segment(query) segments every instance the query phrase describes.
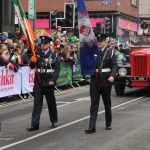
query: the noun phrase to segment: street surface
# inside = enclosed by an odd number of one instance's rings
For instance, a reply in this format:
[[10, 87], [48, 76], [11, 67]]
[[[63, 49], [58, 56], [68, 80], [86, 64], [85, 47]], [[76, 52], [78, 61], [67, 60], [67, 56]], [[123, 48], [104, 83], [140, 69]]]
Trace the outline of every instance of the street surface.
[[89, 92], [89, 86], [84, 86], [79, 88], [63, 91], [60, 93], [56, 93], [56, 96], [58, 108], [58, 116], [59, 120], [57, 128], [52, 129], [47, 109], [46, 101], [44, 100], [43, 110], [41, 115], [40, 130], [32, 132], [27, 132], [26, 128], [30, 126], [33, 103], [33, 100], [26, 100], [25, 102], [21, 100], [17, 102], [7, 103], [0, 106], [0, 119], [1, 123], [0, 140], [0, 150], [6, 149], [9, 150], [150, 150], [150, 141], [149, 143], [150, 135], [150, 98], [149, 94], [150, 89], [142, 88], [126, 88], [125, 94], [122, 96], [116, 96], [114, 89], [112, 89], [112, 111], [113, 117], [112, 130], [105, 130], [105, 122], [104, 107], [101, 99], [100, 103], [99, 113], [97, 121], [96, 133], [90, 134], [85, 134], [84, 130], [88, 128], [89, 116], [90, 101]]

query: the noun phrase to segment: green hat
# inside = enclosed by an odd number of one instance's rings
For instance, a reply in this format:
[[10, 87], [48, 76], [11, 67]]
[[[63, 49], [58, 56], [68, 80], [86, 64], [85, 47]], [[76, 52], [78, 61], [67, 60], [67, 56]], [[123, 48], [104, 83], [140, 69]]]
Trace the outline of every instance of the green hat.
[[76, 36], [72, 36], [70, 39], [71, 42], [79, 42], [79, 40]]
[[56, 38], [56, 34], [52, 33], [50, 36], [50, 38], [54, 41]]

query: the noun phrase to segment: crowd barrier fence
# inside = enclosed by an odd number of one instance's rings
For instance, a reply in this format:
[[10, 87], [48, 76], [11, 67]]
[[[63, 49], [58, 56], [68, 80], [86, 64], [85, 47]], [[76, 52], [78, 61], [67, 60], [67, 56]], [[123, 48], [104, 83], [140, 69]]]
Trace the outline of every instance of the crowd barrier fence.
[[[19, 72], [14, 72], [14, 71], [4, 66], [3, 66], [1, 67], [0, 68], [0, 98], [12, 95], [19, 95], [21, 99], [25, 100], [24, 99], [21, 95], [22, 94], [29, 93], [30, 96], [33, 98], [33, 97], [30, 93], [32, 92], [33, 92], [34, 81], [35, 71], [34, 69], [30, 69], [30, 67], [28, 66], [21, 66], [18, 71]], [[73, 85], [74, 83], [78, 85], [76, 86], [80, 86], [79, 82], [84, 81], [90, 81], [90, 76], [82, 76], [81, 73], [80, 62], [78, 59], [75, 64], [74, 64], [70, 62], [61, 62], [60, 65], [60, 73], [58, 78], [56, 82], [56, 86], [55, 87], [58, 92], [60, 92], [59, 87], [66, 85], [71, 85], [73, 89], [74, 88], [76, 88]]]

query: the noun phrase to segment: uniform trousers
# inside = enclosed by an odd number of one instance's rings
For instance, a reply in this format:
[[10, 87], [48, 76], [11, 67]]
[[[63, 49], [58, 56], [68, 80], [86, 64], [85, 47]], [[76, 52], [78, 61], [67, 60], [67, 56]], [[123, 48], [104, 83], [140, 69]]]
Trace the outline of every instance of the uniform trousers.
[[32, 126], [39, 126], [41, 111], [42, 113], [43, 101], [43, 96], [44, 94], [47, 102], [49, 114], [51, 123], [56, 123], [58, 121], [57, 114], [57, 110], [56, 101], [54, 93], [54, 86], [50, 86], [42, 87], [40, 84], [36, 83], [35, 82], [33, 89], [34, 103], [32, 115]]
[[106, 126], [110, 126], [112, 122], [111, 104], [111, 97], [110, 99], [111, 93], [111, 86], [104, 87], [100, 87], [91, 82], [90, 87], [90, 92], [91, 102], [90, 113], [90, 117], [89, 128], [93, 128], [96, 129], [96, 123], [99, 106], [100, 96], [101, 94], [103, 101], [105, 109], [105, 114]]

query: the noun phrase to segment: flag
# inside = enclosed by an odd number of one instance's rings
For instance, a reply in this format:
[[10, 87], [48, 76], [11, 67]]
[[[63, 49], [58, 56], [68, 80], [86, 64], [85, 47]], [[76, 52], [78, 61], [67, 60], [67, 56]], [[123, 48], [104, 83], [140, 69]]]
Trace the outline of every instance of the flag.
[[21, 26], [23, 32], [26, 37], [27, 37], [26, 29], [25, 28], [24, 23], [20, 9], [18, 2], [18, 0], [13, 0], [14, 5], [16, 13], [17, 13], [17, 16], [19, 20], [19, 22]]
[[93, 75], [96, 67], [96, 60], [95, 55], [97, 55], [98, 51], [98, 47], [97, 43], [92, 27], [87, 10], [86, 11], [86, 6], [84, 0], [77, 0], [78, 14], [78, 25], [79, 31], [80, 49], [80, 56], [81, 74], [84, 75]]
[[35, 49], [34, 41], [35, 35], [31, 27], [27, 18], [26, 19], [26, 15], [22, 6], [20, 2], [20, 0], [13, 0], [14, 5], [15, 9], [16, 12], [21, 26], [23, 32], [30, 46], [32, 51], [32, 55], [35, 56], [36, 56], [35, 52], [34, 48]]

